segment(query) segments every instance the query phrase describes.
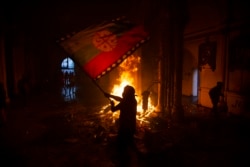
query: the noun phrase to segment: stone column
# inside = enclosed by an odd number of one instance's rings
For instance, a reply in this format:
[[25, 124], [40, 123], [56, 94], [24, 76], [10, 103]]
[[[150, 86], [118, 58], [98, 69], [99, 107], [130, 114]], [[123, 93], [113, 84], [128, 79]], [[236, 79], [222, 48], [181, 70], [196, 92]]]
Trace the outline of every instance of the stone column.
[[162, 39], [163, 55], [163, 64], [162, 62], [163, 67], [162, 71], [163, 75], [162, 80], [163, 85], [162, 88], [164, 102], [164, 106], [167, 112], [167, 114], [170, 118], [174, 117], [175, 119], [180, 120], [184, 116], [182, 105], [182, 71], [183, 51], [184, 47], [183, 42], [183, 34], [184, 28], [186, 21], [186, 5], [185, 0], [170, 0], [167, 1], [162, 13], [165, 23], [164, 28], [162, 33], [163, 37]]
[[184, 34], [184, 30], [187, 19], [187, 10], [186, 1], [184, 0], [172, 0], [171, 16], [172, 16], [170, 19], [172, 30], [173, 55], [174, 57], [174, 86], [174, 100], [173, 105], [174, 103], [172, 110], [174, 114], [175, 112], [176, 119], [179, 121], [183, 119], [184, 113], [182, 106], [182, 87], [183, 59], [183, 52], [184, 46], [183, 42]]

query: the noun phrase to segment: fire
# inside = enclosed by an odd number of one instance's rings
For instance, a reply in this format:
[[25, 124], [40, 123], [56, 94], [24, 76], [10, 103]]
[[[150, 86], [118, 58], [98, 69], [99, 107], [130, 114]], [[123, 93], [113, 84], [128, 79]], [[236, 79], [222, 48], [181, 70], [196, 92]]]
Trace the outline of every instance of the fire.
[[[130, 56], [120, 64], [119, 68], [120, 74], [118, 79], [117, 77], [117, 84], [114, 85], [112, 89], [111, 94], [113, 94], [122, 97], [122, 93], [125, 86], [128, 85], [134, 86], [136, 91], [137, 96], [136, 97], [138, 103], [137, 108], [137, 120], [140, 124], [145, 123], [149, 123], [146, 119], [148, 116], [149, 118], [151, 114], [154, 110], [155, 112], [155, 107], [152, 105], [150, 97], [149, 96], [148, 103], [148, 109], [147, 111], [143, 111], [142, 106], [142, 100], [141, 95], [138, 95], [138, 90], [135, 86], [135, 77], [138, 70], [138, 66], [140, 62], [140, 58], [141, 57], [132, 55]], [[109, 112], [112, 116], [113, 123], [119, 116], [119, 111], [117, 112], [112, 113], [110, 110]], [[108, 105], [106, 106], [104, 106], [100, 112], [102, 112], [108, 108], [110, 106]]]

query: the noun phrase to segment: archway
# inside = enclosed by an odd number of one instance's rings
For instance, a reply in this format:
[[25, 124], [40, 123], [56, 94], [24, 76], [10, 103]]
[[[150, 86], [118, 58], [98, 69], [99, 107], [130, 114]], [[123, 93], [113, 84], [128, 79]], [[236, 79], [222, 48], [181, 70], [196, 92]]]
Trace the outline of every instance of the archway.
[[75, 64], [71, 58], [67, 57], [61, 62], [61, 70], [63, 78], [63, 84], [62, 88], [61, 93], [64, 98], [65, 101], [70, 101], [75, 100], [76, 96], [75, 95], [76, 91], [75, 78]]

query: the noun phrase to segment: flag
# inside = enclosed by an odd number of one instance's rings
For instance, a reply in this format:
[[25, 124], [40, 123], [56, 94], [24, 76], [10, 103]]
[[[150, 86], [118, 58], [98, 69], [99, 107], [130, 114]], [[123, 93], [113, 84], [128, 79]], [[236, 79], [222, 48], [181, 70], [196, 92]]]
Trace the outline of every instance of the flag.
[[63, 48], [69, 55], [85, 72], [89, 77], [95, 80], [106, 74], [118, 65], [125, 59], [130, 55], [139, 47], [150, 38], [142, 25], [133, 24], [124, 18], [120, 18], [109, 22], [105, 22], [101, 24], [94, 26], [89, 27], [78, 32], [68, 36], [65, 38], [61, 38], [59, 42]]

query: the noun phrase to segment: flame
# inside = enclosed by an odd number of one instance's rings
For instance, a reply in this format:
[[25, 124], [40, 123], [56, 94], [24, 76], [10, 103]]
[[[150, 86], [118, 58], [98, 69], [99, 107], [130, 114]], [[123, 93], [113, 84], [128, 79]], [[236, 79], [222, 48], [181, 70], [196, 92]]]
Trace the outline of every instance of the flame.
[[[125, 86], [128, 85], [134, 86], [136, 91], [136, 94], [138, 93], [137, 89], [135, 86], [135, 81], [134, 79], [136, 74], [138, 70], [138, 66], [140, 62], [140, 58], [141, 57], [132, 55], [122, 62], [118, 68], [119, 68], [120, 74], [118, 79], [117, 77], [117, 84], [114, 84], [113, 89], [112, 87], [111, 94], [113, 94], [122, 97], [122, 93]], [[137, 122], [138, 120], [140, 124], [145, 123], [150, 123], [145, 119], [150, 116], [153, 111], [155, 111], [155, 107], [152, 105], [150, 97], [149, 96], [148, 103], [148, 109], [147, 111], [143, 111], [142, 106], [142, 99], [140, 95], [137, 95], [136, 97], [137, 103], [138, 101], [137, 110]], [[115, 121], [119, 116], [119, 111], [117, 112], [112, 113], [111, 111], [107, 112], [112, 115], [112, 122], [116, 122]], [[102, 112], [110, 105], [105, 105], [100, 112], [104, 113]]]

